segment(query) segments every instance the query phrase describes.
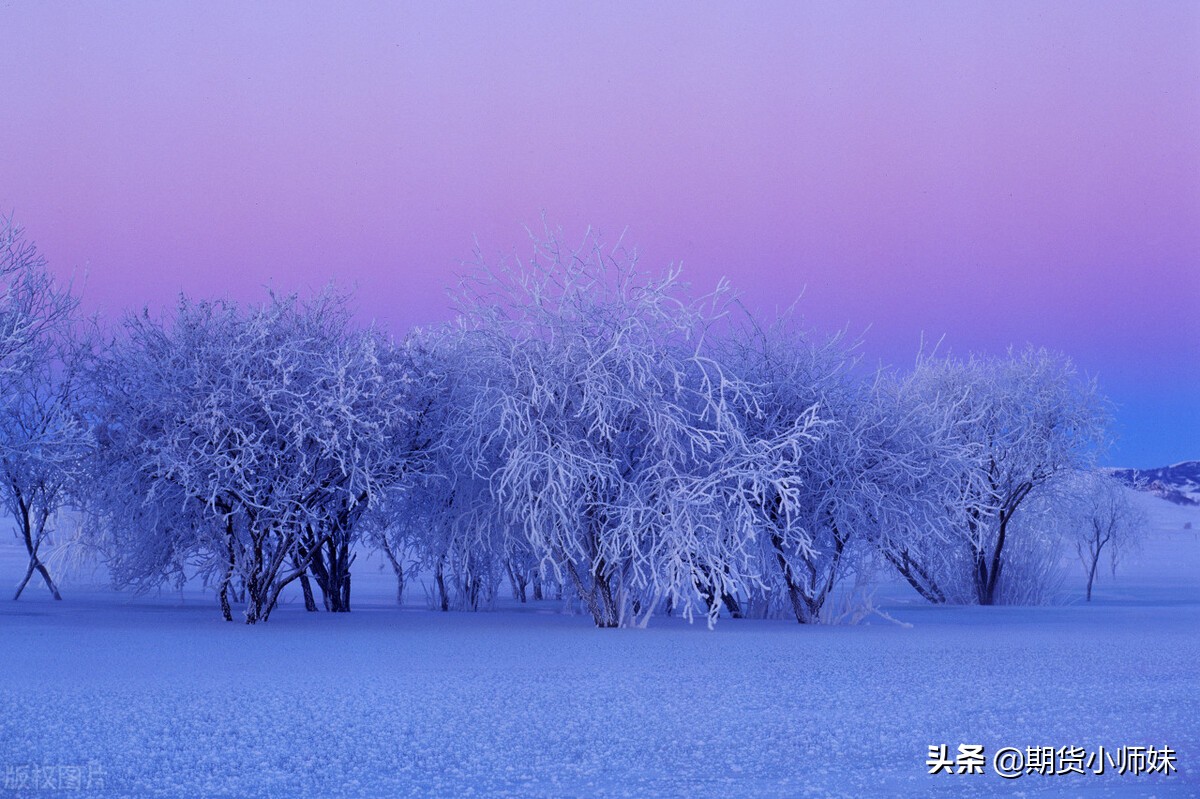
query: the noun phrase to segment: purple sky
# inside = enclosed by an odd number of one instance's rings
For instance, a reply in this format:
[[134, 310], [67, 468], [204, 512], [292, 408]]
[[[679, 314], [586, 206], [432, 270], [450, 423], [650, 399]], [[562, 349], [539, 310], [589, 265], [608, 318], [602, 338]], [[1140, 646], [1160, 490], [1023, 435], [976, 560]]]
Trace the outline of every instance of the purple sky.
[[363, 313], [397, 330], [448, 316], [444, 290], [477, 237], [487, 253], [525, 252], [523, 225], [537, 226], [541, 211], [570, 232], [589, 224], [639, 245], [646, 266], [682, 261], [686, 279], [705, 290], [727, 275], [752, 306], [770, 311], [804, 293], [801, 311], [820, 328], [867, 328], [868, 357], [907, 364], [923, 333], [960, 353], [1033, 343], [1067, 351], [1122, 407], [1112, 462], [1145, 467], [1200, 456], [1200, 5], [1194, 2], [956, 2], [944, 3], [625, 4], [621, 3], [229, 4], [0, 2], [0, 210], [14, 212], [61, 275], [86, 275], [85, 302], [115, 316], [123, 307], [169, 305], [179, 293], [259, 298], [264, 286], [305, 292], [331, 280], [356, 288]]

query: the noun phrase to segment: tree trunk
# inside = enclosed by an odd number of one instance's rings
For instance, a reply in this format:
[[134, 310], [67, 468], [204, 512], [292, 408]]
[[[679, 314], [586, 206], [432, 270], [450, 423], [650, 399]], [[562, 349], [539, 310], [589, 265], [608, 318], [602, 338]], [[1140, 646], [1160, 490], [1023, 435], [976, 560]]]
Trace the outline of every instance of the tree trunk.
[[26, 574], [18, 587], [14, 596], [14, 601], [19, 599], [24, 589], [35, 571], [41, 575], [51, 593], [53, 599], [61, 601], [62, 597], [56, 585], [52, 579], [43, 563], [38, 559], [36, 555], [31, 554], [30, 560]]
[[469, 572], [463, 577], [462, 584], [462, 594], [466, 607], [473, 611], [478, 610], [480, 591], [480, 580]]
[[1097, 572], [1100, 551], [1098, 549], [1093, 556], [1089, 572], [1086, 589], [1086, 601], [1090, 602], [1092, 597], [1092, 592], [1094, 580]]
[[330, 556], [330, 566], [331, 590], [334, 596], [332, 603], [334, 612], [350, 612], [351, 574], [351, 568], [354, 558], [346, 539], [335, 545], [332, 540], [327, 545]]
[[20, 600], [19, 599], [26, 585], [29, 581], [34, 571], [34, 564], [32, 560], [28, 564], [27, 570], [23, 578], [20, 582], [12, 601]]
[[350, 611], [350, 567], [354, 558], [349, 549], [348, 541], [329, 538], [323, 544], [312, 547], [311, 554], [310, 569], [323, 597], [323, 603], [327, 611], [337, 613]]
[[332, 610], [331, 602], [330, 575], [325, 563], [323, 550], [321, 545], [314, 545], [310, 550], [309, 569], [322, 594], [322, 600], [324, 607], [327, 612]]
[[511, 559], [506, 558], [504, 564], [509, 581], [512, 594], [514, 601], [518, 600], [519, 596], [515, 570]]
[[915, 562], [911, 560], [906, 551], [899, 557], [881, 546], [880, 548], [885, 558], [909, 584], [920, 595], [928, 601], [934, 604], [944, 604], [946, 600], [945, 594], [931, 577]]
[[610, 628], [619, 626], [620, 616], [612, 591], [610, 581], [602, 572], [603, 564], [599, 564], [594, 577], [595, 582], [600, 592], [600, 597], [604, 613], [603, 623], [598, 622], [598, 626]]
[[22, 530], [22, 535], [29, 557], [29, 561], [27, 573], [15, 592], [14, 601], [18, 600], [31, 577], [34, 571], [38, 572], [43, 578], [54, 599], [61, 600], [61, 596], [47, 569], [38, 557], [38, 553], [45, 524], [45, 518], [40, 522], [37, 536], [33, 532], [33, 522], [31, 516], [31, 509], [25, 503], [23, 499], [19, 499], [18, 503], [21, 512], [19, 520]]
[[981, 553], [977, 558], [977, 576], [978, 600], [980, 605], [989, 606], [994, 604], [997, 584], [1003, 561], [1002, 557], [1007, 531], [1007, 524], [1010, 517], [1002, 513], [1000, 519], [1000, 525], [995, 546], [991, 553], [990, 560], [990, 568]]
[[444, 560], [439, 560], [435, 568], [435, 581], [437, 586], [438, 592], [440, 610], [447, 613], [449, 609], [449, 598], [447, 593], [446, 584], [444, 573]]
[[595, 582], [590, 589], [585, 586], [576, 569], [574, 564], [568, 561], [566, 565], [573, 582], [580, 597], [587, 606], [597, 627], [604, 629], [617, 627], [619, 621], [612, 602], [611, 592], [603, 578], [599, 573], [599, 568], [593, 575]]
[[1003, 561], [1002, 557], [1007, 535], [1007, 527], [1013, 516], [1025, 498], [1029, 495], [1033, 488], [1033, 484], [1028, 482], [1019, 485], [999, 512], [999, 529], [995, 546], [991, 554], [991, 562], [980, 598], [980, 605], [990, 605], [994, 604], [998, 579], [1002, 571]]
[[245, 624], [254, 625], [260, 620], [265, 621], [268, 611], [265, 603], [266, 599], [256, 576], [247, 582], [246, 589], [247, 594], [245, 614]]
[[228, 595], [228, 577], [221, 584], [218, 594], [222, 615], [225, 621], [232, 622], [233, 618]]
[[397, 581], [397, 606], [403, 606], [404, 602], [405, 577], [404, 568], [392, 551], [386, 539], [382, 539], [381, 547], [391, 566], [395, 574]]
[[223, 619], [232, 623], [233, 619], [229, 599], [229, 589], [235, 568], [234, 534], [231, 521], [226, 521], [227, 568], [220, 583], [218, 593]]
[[528, 594], [529, 574], [516, 566], [511, 559], [506, 559], [505, 564], [513, 595], [513, 599], [523, 604], [527, 603], [528, 599]]
[[315, 600], [310, 580], [306, 572], [300, 574], [299, 579], [301, 584], [305, 607], [305, 610], [309, 612], [316, 612], [318, 609]]
[[784, 579], [793, 613], [798, 623], [803, 624], [808, 623], [802, 592], [796, 581], [790, 565], [787, 561], [784, 553], [782, 540], [778, 533], [772, 532], [771, 539], [777, 562], [781, 570]]
[[284, 555], [284, 550], [291, 550], [294, 545], [283, 547], [284, 542], [277, 542], [280, 546], [269, 559], [264, 543], [273, 532], [269, 530], [256, 534], [252, 533], [253, 540], [252, 557], [248, 576], [244, 579], [246, 597], [245, 610], [246, 624], [253, 625], [260, 621], [266, 622], [277, 600], [282, 584], [276, 584], [276, 577]]

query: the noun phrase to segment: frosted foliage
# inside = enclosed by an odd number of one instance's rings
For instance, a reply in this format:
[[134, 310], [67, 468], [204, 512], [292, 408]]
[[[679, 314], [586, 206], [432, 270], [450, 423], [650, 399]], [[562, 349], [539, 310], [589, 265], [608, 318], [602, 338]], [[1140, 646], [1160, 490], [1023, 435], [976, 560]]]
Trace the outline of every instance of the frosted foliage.
[[750, 322], [730, 340], [727, 357], [758, 390], [758, 407], [742, 421], [751, 438], [768, 437], [807, 414], [818, 417], [809, 446], [785, 464], [788, 490], [762, 492], [752, 498], [760, 540], [761, 573], [769, 579], [766, 593], [750, 590], [745, 609], [748, 613], [785, 611], [804, 624], [833, 618], [827, 602], [847, 577], [857, 586], [868, 582], [878, 552], [905, 571], [928, 569], [927, 561], [945, 558], [944, 546], [922, 550], [921, 565], [911, 561], [925, 530], [944, 528], [948, 510], [958, 498], [947, 494], [946, 485], [954, 485], [972, 462], [950, 434], [955, 417], [917, 395], [911, 382], [887, 373], [877, 373], [872, 381], [858, 373], [853, 349], [840, 336], [824, 339], [802, 330], [786, 317], [765, 330]]
[[274, 297], [262, 307], [242, 310], [231, 304], [182, 301], [173, 319], [163, 324], [143, 315], [127, 320], [125, 337], [102, 364], [98, 380], [105, 423], [100, 426], [101, 456], [96, 467], [98, 511], [105, 522], [114, 575], [125, 581], [153, 580], [166, 573], [182, 574], [189, 558], [216, 582], [228, 618], [228, 592], [235, 582], [245, 591], [245, 619], [250, 623], [267, 618], [283, 586], [303, 572], [308, 562], [296, 545], [302, 538], [320, 544], [347, 528], [402, 472], [404, 456], [393, 444], [396, 431], [408, 419], [402, 395], [406, 380], [385, 342], [372, 332], [351, 332], [343, 300], [328, 294], [309, 304]]
[[782, 455], [806, 445], [808, 419], [769, 442], [749, 442], [739, 427], [739, 409], [755, 402], [749, 386], [734, 379], [706, 353], [704, 334], [722, 312], [720, 293], [699, 304], [688, 302], [674, 270], [654, 277], [637, 270], [636, 256], [619, 248], [607, 249], [591, 234], [578, 249], [566, 249], [555, 235], [546, 236], [527, 263], [490, 268], [482, 263], [461, 293], [468, 349], [487, 379], [477, 393], [461, 439], [470, 443], [474, 471], [488, 476], [492, 497], [533, 554], [577, 592], [599, 626], [644, 625], [659, 604], [689, 616], [698, 610], [714, 619], [721, 607], [712, 600], [756, 580], [754, 529], [745, 515], [727, 501], [776, 481], [785, 493], [791, 487], [777, 465]]
[[0, 217], [0, 389], [4, 398], [12, 396], [25, 371], [43, 357], [49, 336], [75, 305], [68, 294], [54, 287], [45, 262], [33, 242], [26, 237], [23, 229], [11, 218]]
[[[1042, 350], [1031, 349], [996, 359], [973, 358], [965, 360], [927, 358], [920, 361], [907, 386], [934, 431], [932, 440], [953, 455], [942, 465], [945, 511], [943, 523], [930, 525], [903, 539], [889, 541], [885, 550], [912, 585], [933, 601], [963, 601], [990, 604], [1003, 599], [997, 589], [1011, 553], [1045, 550], [1029, 541], [1010, 541], [1017, 532], [1010, 524], [1033, 493], [1092, 465], [1102, 442], [1108, 413], [1093, 383], [1079, 378], [1068, 358]], [[1020, 535], [1039, 536], [1038, 526], [1025, 526]], [[1009, 593], [1022, 594], [1009, 579]]]
[[[874, 614], [869, 593], [878, 569], [893, 569], [931, 602], [1040, 602], [1050, 598], [1062, 573], [1059, 549], [1068, 517], [1047, 510], [1051, 494], [1100, 518], [1119, 516], [1071, 477], [1092, 464], [1107, 420], [1102, 400], [1065, 357], [1034, 349], [997, 358], [922, 357], [910, 374], [864, 369], [843, 336], [817, 337], [786, 316], [763, 328], [732, 299], [726, 287], [694, 300], [673, 269], [654, 275], [639, 268], [636, 254], [590, 233], [574, 248], [551, 230], [534, 239], [530, 258], [494, 264], [480, 257], [455, 294], [459, 315], [452, 323], [411, 332], [400, 346], [351, 326], [346, 299], [327, 292], [311, 302], [274, 297], [260, 307], [183, 300], [166, 320], [134, 315], [80, 383], [80, 358], [47, 332], [75, 306], [41, 277], [40, 261], [8, 225], [2, 242], [7, 293], [0, 308], [0, 376], [8, 388], [3, 448], [8, 508], [20, 514], [13, 474], [36, 479], [57, 505], [81, 475], [89, 540], [101, 548], [117, 584], [145, 588], [199, 574], [216, 592], [226, 619], [237, 602], [249, 623], [267, 619], [285, 587], [297, 578], [313, 611], [312, 575], [330, 612], [350, 610], [350, 569], [362, 541], [381, 549], [397, 577], [397, 601], [416, 570], [432, 578], [428, 604], [443, 610], [490, 608], [506, 580], [516, 602], [553, 596], [585, 608], [599, 627], [644, 626], [656, 612], [703, 618], [786, 615], [806, 624]], [[1079, 543], [1094, 580], [1099, 551], [1120, 552], [1120, 534]], [[32, 560], [49, 511], [27, 525]]]
[[42, 559], [42, 548], [53, 532], [55, 516], [65, 503], [91, 441], [90, 431], [79, 413], [77, 394], [79, 387], [78, 369], [87, 349], [79, 340], [79, 324], [76, 318], [77, 301], [67, 288], [56, 285], [34, 245], [11, 219], [0, 219], [0, 432], [0, 503], [15, 523], [15, 529], [28, 555], [28, 567], [16, 591], [17, 598], [37, 571], [54, 597], [60, 598], [59, 591]]
[[[1051, 579], [1021, 580], [1022, 604], [1040, 604], [1053, 597], [1031, 592], [1030, 585], [1041, 585], [1061, 589], [1073, 559], [1075, 569], [1082, 567], [1085, 598], [1090, 601], [1094, 584], [1106, 572], [1115, 573], [1121, 558], [1137, 547], [1148, 524], [1145, 514], [1132, 503], [1129, 488], [1103, 471], [1088, 470], [1069, 474], [1034, 491], [1021, 514], [1014, 519], [1014, 527], [1018, 536], [1032, 540], [1052, 553], [1035, 564], [1035, 568], [1053, 569]], [[1007, 563], [1000, 582], [1001, 592], [1012, 592], [1013, 586], [1009, 578], [1012, 573], [1023, 574], [1022, 562], [1014, 569]]]
[[749, 440], [763, 446], [799, 424], [808, 428], [807, 446], [768, 454], [767, 461], [776, 465], [776, 478], [738, 487], [737, 494], [755, 532], [762, 585], [746, 585], [741, 595], [724, 600], [727, 606], [747, 615], [787, 613], [803, 624], [820, 621], [824, 603], [844, 574], [861, 565], [859, 542], [863, 524], [861, 499], [873, 475], [861, 467], [866, 441], [865, 393], [850, 373], [855, 360], [839, 338], [820, 340], [796, 330], [789, 319], [781, 319], [769, 329], [762, 329], [749, 320], [726, 340], [724, 357], [755, 390], [755, 403], [741, 414], [741, 426]]
[[490, 494], [488, 474], [494, 460], [493, 452], [463, 437], [470, 430], [487, 428], [489, 423], [479, 402], [479, 389], [494, 378], [485, 361], [472, 351], [460, 325], [411, 332], [401, 349], [415, 382], [410, 398], [413, 419], [408, 446], [413, 454], [412, 466], [405, 480], [390, 493], [380, 513], [371, 517], [374, 540], [394, 552], [413, 552], [416, 566], [432, 574], [436, 583], [434, 603], [443, 608], [482, 609], [493, 599], [505, 557], [519, 545], [519, 540], [509, 535]]

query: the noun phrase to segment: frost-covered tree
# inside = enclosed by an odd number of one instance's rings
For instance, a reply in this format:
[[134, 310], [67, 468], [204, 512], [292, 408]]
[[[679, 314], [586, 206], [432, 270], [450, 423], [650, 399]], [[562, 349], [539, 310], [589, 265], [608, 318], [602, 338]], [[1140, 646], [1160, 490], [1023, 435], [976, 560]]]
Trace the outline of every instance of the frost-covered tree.
[[1094, 383], [1080, 378], [1068, 357], [1033, 348], [1001, 358], [922, 358], [913, 374], [912, 385], [936, 434], [930, 441], [947, 450], [943, 482], [947, 491], [945, 524], [932, 526], [908, 543], [916, 545], [904, 554], [911, 583], [915, 574], [924, 575], [925, 595], [936, 600], [960, 598], [986, 605], [997, 601], [997, 588], [1005, 567], [1013, 519], [1034, 492], [1080, 470], [1090, 467], [1103, 440], [1107, 418], [1106, 406]]
[[47, 341], [75, 311], [77, 303], [68, 292], [56, 286], [47, 269], [46, 262], [34, 243], [27, 238], [23, 228], [10, 217], [0, 217], [0, 387], [3, 397], [12, 396], [26, 369], [43, 359]]
[[173, 318], [160, 322], [145, 314], [126, 319], [125, 336], [102, 361], [95, 380], [101, 418], [98, 454], [93, 469], [96, 516], [102, 521], [113, 574], [120, 581], [143, 584], [181, 575], [191, 563], [215, 583], [225, 619], [231, 619], [230, 594], [244, 593], [246, 623], [267, 620], [283, 588], [320, 560], [318, 573], [330, 603], [347, 604], [351, 534], [362, 513], [402, 476], [407, 454], [395, 446], [398, 431], [407, 421], [402, 376], [385, 340], [373, 332], [352, 330], [345, 299], [328, 293], [309, 303], [274, 296], [262, 306], [242, 309], [230, 303], [181, 301]]
[[16, 384], [16, 393], [8, 398], [0, 412], [0, 433], [5, 443], [0, 455], [0, 500], [14, 520], [29, 557], [28, 567], [13, 599], [19, 598], [35, 571], [40, 574], [55, 599], [61, 599], [60, 593], [41, 557], [41, 548], [53, 531], [55, 517], [68, 503], [92, 445], [91, 431], [79, 411], [76, 394], [79, 389], [78, 359], [82, 357], [81, 345], [69, 339], [53, 343], [53, 349], [47, 351], [48, 360], [32, 364]]
[[[764, 329], [751, 320], [726, 340], [725, 361], [755, 389], [753, 405], [742, 406], [741, 425], [748, 442], [767, 442], [800, 423], [812, 428], [807, 448], [784, 449], [774, 454], [772, 479], [742, 480], [733, 499], [750, 514], [761, 549], [762, 591], [751, 584], [742, 604], [766, 604], [768, 612], [782, 605], [801, 623], [818, 622], [825, 602], [854, 558], [855, 535], [862, 522], [855, 516], [864, 510], [863, 485], [872, 478], [863, 456], [867, 419], [863, 386], [852, 373], [854, 358], [839, 336], [825, 341], [797, 329], [787, 317]], [[733, 469], [732, 478], [746, 471]], [[819, 414], [820, 424], [811, 423]]]
[[1132, 503], [1127, 486], [1104, 472], [1093, 471], [1080, 474], [1071, 484], [1071, 503], [1067, 504], [1075, 547], [1086, 576], [1086, 602], [1091, 600], [1093, 587], [1101, 560], [1107, 553], [1111, 569], [1115, 573], [1120, 557], [1139, 543], [1148, 522], [1145, 514]]
[[877, 552], [923, 597], [933, 603], [970, 602], [970, 580], [963, 577], [971, 574], [970, 548], [964, 545], [962, 532], [974, 507], [968, 504], [983, 492], [967, 490], [979, 476], [978, 447], [965, 442], [959, 429], [975, 421], [963, 404], [948, 397], [929, 396], [923, 374], [880, 373], [873, 394], [873, 407], [882, 419], [883, 443], [888, 460], [894, 464], [891, 501], [880, 504], [880, 516], [871, 536]]
[[314, 505], [298, 550], [300, 562], [309, 557], [309, 569], [321, 590], [326, 609], [333, 612], [350, 611], [350, 571], [360, 533], [360, 520], [373, 503], [381, 503], [389, 490], [403, 478], [415, 459], [408, 428], [411, 419], [410, 402], [415, 384], [402, 357], [389, 342], [374, 332], [350, 332], [342, 329], [317, 356], [318, 381], [314, 390], [318, 401], [315, 413], [324, 419], [323, 456], [314, 460], [313, 475], [320, 490], [305, 498]]
[[1086, 599], [1090, 601], [1094, 584], [1100, 570], [1101, 561], [1106, 558], [1114, 575], [1121, 556], [1137, 545], [1146, 524], [1145, 514], [1131, 501], [1129, 488], [1101, 470], [1087, 470], [1065, 475], [1034, 490], [1024, 503], [1021, 514], [1014, 518], [1009, 538], [1010, 551], [997, 588], [997, 601], [1009, 604], [1042, 604], [1062, 594], [1068, 570], [1070, 552], [1077, 555], [1085, 577]]
[[0, 503], [16, 522], [16, 530], [28, 553], [28, 568], [13, 597], [18, 599], [34, 573], [39, 573], [55, 600], [62, 597], [41, 557], [41, 549], [52, 530], [55, 515], [67, 501], [72, 484], [92, 437], [77, 408], [78, 368], [87, 348], [79, 341], [78, 302], [68, 289], [55, 284], [35, 246], [26, 240], [21, 229], [10, 220], [0, 220], [0, 278], [3, 282], [0, 309]]
[[477, 610], [490, 605], [502, 574], [507, 530], [489, 490], [490, 475], [495, 466], [494, 451], [466, 437], [471, 429], [488, 426], [476, 415], [487, 413], [477, 402], [481, 388], [492, 378], [491, 366], [458, 324], [412, 331], [401, 347], [414, 378], [408, 446], [415, 463], [406, 480], [390, 493], [373, 538], [393, 563], [399, 581], [404, 578], [397, 553], [413, 552], [417, 566], [433, 577], [433, 605], [442, 610], [454, 608]]
[[828, 601], [845, 578], [853, 576], [858, 584], [868, 580], [878, 551], [935, 602], [946, 599], [923, 565], [936, 549], [916, 555], [928, 530], [942, 528], [949, 500], [945, 485], [954, 483], [966, 463], [959, 445], [946, 435], [953, 421], [933, 415], [923, 398], [915, 397], [905, 380], [885, 371], [872, 374], [858, 367], [853, 348], [839, 336], [827, 338], [799, 329], [786, 317], [763, 329], [752, 322], [731, 338], [728, 359], [756, 389], [756, 403], [742, 422], [751, 441], [768, 439], [806, 415], [815, 416], [809, 444], [789, 458], [784, 452], [773, 459], [781, 477], [748, 494], [759, 528], [768, 612], [784, 608], [801, 623], [814, 623], [833, 616]]
[[688, 617], [697, 609], [715, 619], [721, 598], [755, 577], [754, 532], [728, 503], [729, 468], [768, 471], [769, 456], [803, 441], [802, 431], [789, 430], [790, 442], [771, 441], [754, 451], [744, 445], [734, 404], [748, 401], [744, 388], [705, 352], [704, 333], [719, 314], [719, 299], [706, 306], [687, 299], [674, 270], [655, 277], [638, 270], [635, 254], [616, 246], [609, 249], [590, 233], [579, 248], [565, 247], [556, 233], [535, 242], [534, 254], [527, 262], [490, 268], [482, 264], [462, 292], [462, 307], [472, 356], [487, 365], [464, 430], [455, 438], [470, 445], [474, 473], [487, 474], [491, 492], [511, 535], [518, 534], [534, 558], [573, 588], [599, 627], [643, 625], [662, 602]]

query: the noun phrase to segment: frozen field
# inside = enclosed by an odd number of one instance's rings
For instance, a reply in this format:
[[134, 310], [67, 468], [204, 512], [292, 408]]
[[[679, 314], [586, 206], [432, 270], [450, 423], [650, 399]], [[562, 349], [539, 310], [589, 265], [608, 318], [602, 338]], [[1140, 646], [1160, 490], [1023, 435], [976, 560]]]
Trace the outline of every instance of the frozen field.
[[[0, 598], [0, 796], [322, 797], [463, 796], [1082, 796], [1200, 796], [1200, 509], [1182, 509], [1140, 494], [1139, 501], [1152, 511], [1154, 529], [1141, 554], [1129, 557], [1116, 581], [1104, 574], [1093, 603], [1037, 608], [934, 608], [897, 586], [881, 587], [878, 603], [907, 628], [881, 620], [853, 627], [802, 628], [791, 622], [723, 621], [713, 630], [657, 618], [646, 631], [594, 630], [589, 617], [564, 615], [555, 601], [475, 615], [395, 608], [391, 578], [371, 561], [356, 567], [355, 611], [348, 615], [308, 614], [294, 601], [257, 628], [222, 622], [211, 596], [198, 591], [133, 597], [70, 581], [59, 604], [35, 583], [19, 603]], [[1026, 776], [1007, 781], [992, 773], [991, 753], [1003, 747], [1172, 747], [1179, 771], [1168, 777], [1149, 775]], [[989, 762], [984, 775], [927, 775], [930, 744], [983, 744]], [[14, 538], [0, 543], [0, 586], [16, 585], [23, 564]], [[1082, 599], [1082, 579], [1073, 574], [1072, 596]]]

